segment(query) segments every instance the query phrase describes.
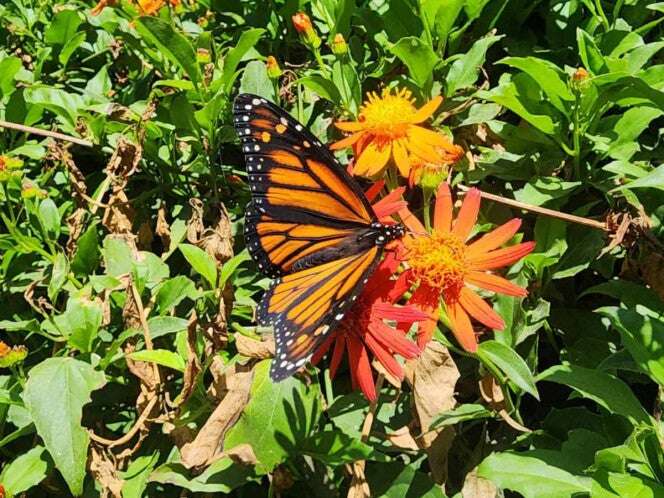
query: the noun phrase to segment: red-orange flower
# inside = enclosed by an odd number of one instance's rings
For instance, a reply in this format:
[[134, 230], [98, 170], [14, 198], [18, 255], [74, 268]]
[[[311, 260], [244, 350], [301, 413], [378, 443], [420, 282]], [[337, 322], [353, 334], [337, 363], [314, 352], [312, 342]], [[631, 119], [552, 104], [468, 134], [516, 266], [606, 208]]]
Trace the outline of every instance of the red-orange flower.
[[504, 329], [504, 320], [470, 286], [512, 296], [526, 296], [526, 290], [489, 271], [510, 265], [530, 253], [536, 244], [532, 241], [500, 248], [517, 233], [522, 220], [513, 219], [471, 242], [467, 242], [478, 217], [481, 194], [478, 189], [471, 189], [467, 194], [455, 220], [453, 220], [452, 200], [450, 190], [445, 182], [439, 186], [435, 205], [433, 230], [428, 235], [420, 222], [405, 208], [399, 212], [404, 222], [414, 235], [405, 237], [403, 258], [409, 267], [399, 278], [418, 285], [409, 302], [427, 313], [427, 318], [418, 325], [418, 344], [422, 347], [430, 340], [438, 318], [439, 304], [442, 298], [451, 326], [452, 331], [460, 345], [467, 351], [474, 352], [477, 348], [477, 341], [471, 322], [471, 317], [491, 329], [500, 330]]
[[309, 17], [306, 13], [302, 12], [298, 12], [292, 16], [292, 21], [295, 28], [299, 33], [305, 33], [309, 30], [313, 28], [311, 21]]
[[400, 263], [393, 252], [389, 252], [367, 283], [362, 293], [339, 325], [336, 331], [320, 348], [313, 356], [312, 363], [317, 363], [333, 347], [330, 363], [330, 376], [334, 377], [346, 350], [348, 354], [348, 361], [353, 387], [361, 390], [370, 401], [374, 401], [377, 397], [370, 359], [372, 355], [393, 377], [403, 379], [403, 370], [395, 355], [408, 359], [416, 358], [420, 352], [419, 347], [407, 338], [403, 332], [388, 325], [384, 321], [398, 322], [401, 327], [409, 327], [415, 322], [425, 320], [427, 316], [412, 305], [398, 306], [392, 304], [400, 299], [409, 286], [397, 286], [399, 281], [392, 278]]

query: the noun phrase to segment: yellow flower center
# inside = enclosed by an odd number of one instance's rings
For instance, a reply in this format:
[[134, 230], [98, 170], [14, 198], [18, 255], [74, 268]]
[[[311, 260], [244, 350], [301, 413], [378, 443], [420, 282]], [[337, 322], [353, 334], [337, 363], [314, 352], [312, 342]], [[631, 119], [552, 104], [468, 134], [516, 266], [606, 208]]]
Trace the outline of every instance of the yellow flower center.
[[374, 91], [368, 95], [368, 101], [361, 107], [360, 120], [364, 122], [367, 130], [381, 138], [388, 140], [398, 139], [405, 136], [413, 115], [416, 111], [414, 104], [414, 100], [411, 96], [411, 92], [405, 89], [403, 89], [392, 95], [389, 89], [384, 89], [379, 97]]
[[444, 292], [460, 290], [464, 283], [464, 278], [468, 270], [468, 264], [466, 256], [466, 245], [461, 239], [452, 233], [433, 230], [429, 236], [422, 236], [409, 238], [404, 241], [407, 252], [407, 260], [415, 278], [431, 287], [438, 289]]

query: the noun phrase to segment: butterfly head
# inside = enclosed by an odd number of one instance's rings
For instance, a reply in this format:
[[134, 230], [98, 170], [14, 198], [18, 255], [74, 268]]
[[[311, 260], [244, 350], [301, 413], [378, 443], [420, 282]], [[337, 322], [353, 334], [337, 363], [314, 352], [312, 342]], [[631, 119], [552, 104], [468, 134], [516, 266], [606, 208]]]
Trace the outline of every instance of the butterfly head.
[[385, 224], [378, 222], [374, 222], [371, 227], [375, 230], [376, 236], [375, 241], [376, 245], [383, 246], [393, 240], [403, 237], [406, 231], [404, 226], [400, 223], [392, 224]]

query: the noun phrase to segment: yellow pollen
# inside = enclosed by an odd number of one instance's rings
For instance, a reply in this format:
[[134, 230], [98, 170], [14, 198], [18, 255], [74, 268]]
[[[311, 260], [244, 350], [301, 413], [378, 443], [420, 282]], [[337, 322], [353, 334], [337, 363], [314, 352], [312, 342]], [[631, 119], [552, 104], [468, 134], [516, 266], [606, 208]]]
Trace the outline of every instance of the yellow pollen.
[[444, 292], [449, 291], [458, 291], [464, 285], [464, 278], [468, 270], [468, 263], [466, 257], [466, 246], [462, 240], [450, 232], [442, 232], [434, 230], [429, 236], [424, 236], [409, 238], [404, 241], [407, 252], [407, 261], [412, 270], [413, 274], [417, 279], [433, 288], [439, 289]]
[[368, 94], [368, 100], [361, 108], [360, 119], [365, 125], [366, 130], [386, 140], [392, 140], [405, 137], [412, 120], [412, 116], [416, 113], [416, 109], [413, 104], [410, 91], [403, 89], [392, 95], [389, 89], [384, 89], [380, 96], [374, 92]]

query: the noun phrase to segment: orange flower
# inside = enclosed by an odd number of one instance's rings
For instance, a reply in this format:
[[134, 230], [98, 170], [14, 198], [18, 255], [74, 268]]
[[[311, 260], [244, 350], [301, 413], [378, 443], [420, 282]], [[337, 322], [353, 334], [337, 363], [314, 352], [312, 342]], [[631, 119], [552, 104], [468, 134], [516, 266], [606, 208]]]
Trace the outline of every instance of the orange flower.
[[413, 158], [428, 163], [440, 163], [445, 161], [446, 156], [440, 152], [451, 153], [456, 158], [459, 154], [460, 148], [451, 143], [448, 138], [441, 134], [418, 125], [431, 117], [442, 101], [442, 96], [435, 97], [419, 109], [415, 107], [411, 92], [405, 89], [398, 90], [393, 95], [390, 89], [384, 89], [379, 97], [375, 92], [368, 94], [368, 99], [361, 108], [358, 121], [352, 122], [337, 122], [336, 126], [342, 130], [353, 134], [333, 144], [331, 149], [341, 149], [353, 145], [357, 154], [353, 173], [363, 176], [373, 176], [382, 172], [392, 157], [402, 176], [409, 178]]
[[278, 63], [278, 62], [274, 56], [271, 55], [266, 58], [266, 68], [269, 78], [274, 80], [280, 78], [282, 74], [282, 71]]
[[449, 186], [443, 182], [438, 189], [434, 215], [434, 228], [428, 235], [420, 222], [405, 208], [400, 211], [403, 222], [415, 234], [404, 238], [404, 259], [409, 267], [399, 278], [418, 284], [409, 302], [428, 314], [428, 318], [418, 325], [418, 343], [422, 348], [431, 338], [438, 319], [439, 302], [443, 300], [452, 331], [460, 345], [467, 351], [474, 352], [478, 347], [470, 317], [490, 328], [501, 331], [504, 327], [504, 321], [470, 286], [507, 295], [523, 297], [527, 294], [526, 290], [488, 271], [510, 265], [530, 253], [535, 246], [535, 242], [526, 242], [503, 248], [499, 248], [515, 235], [521, 224], [521, 220], [513, 219], [470, 243], [466, 243], [478, 218], [481, 194], [479, 190], [471, 189], [466, 196], [455, 221], [453, 221], [452, 200]]

